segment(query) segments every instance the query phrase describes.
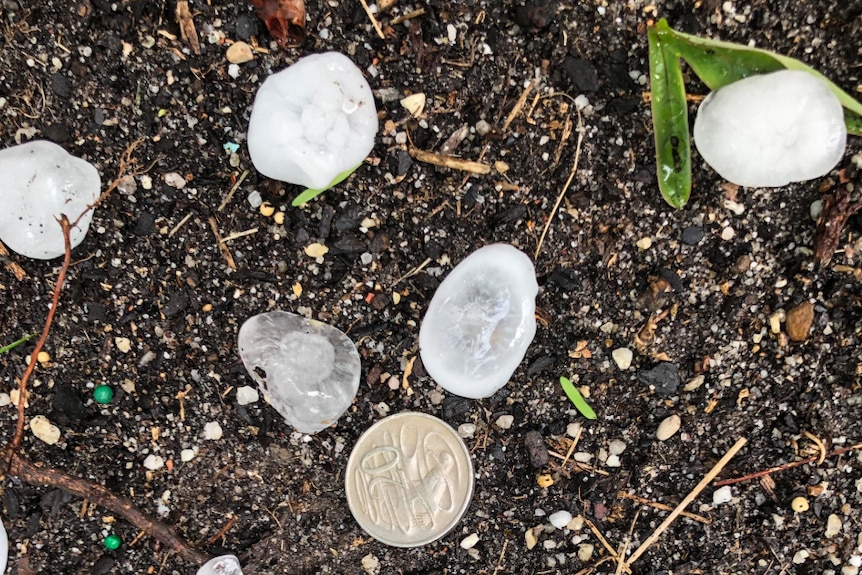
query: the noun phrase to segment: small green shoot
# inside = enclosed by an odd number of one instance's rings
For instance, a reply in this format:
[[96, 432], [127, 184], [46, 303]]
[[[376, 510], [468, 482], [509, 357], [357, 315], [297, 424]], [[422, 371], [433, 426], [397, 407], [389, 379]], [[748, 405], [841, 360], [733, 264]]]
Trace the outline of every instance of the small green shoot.
[[37, 334], [29, 334], [12, 343], [2, 347], [0, 347], [0, 354], [7, 352], [24, 343], [28, 341], [33, 338]]
[[689, 200], [691, 189], [690, 141], [687, 103], [680, 60], [685, 61], [699, 78], [713, 91], [750, 76], [785, 69], [805, 71], [826, 82], [844, 108], [846, 125], [849, 134], [862, 136], [862, 104], [814, 69], [795, 59], [765, 50], [681, 33], [670, 28], [666, 20], [662, 19], [648, 29], [649, 57], [651, 85], [651, 105], [655, 134], [658, 184], [663, 197], [673, 207], [680, 208]]
[[588, 419], [595, 420], [597, 417], [594, 411], [586, 401], [577, 388], [568, 378], [561, 376], [560, 381], [563, 390], [581, 414]]
[[306, 189], [292, 201], [292, 206], [296, 207], [307, 203], [322, 193], [340, 183], [348, 177], [360, 167], [363, 164], [361, 163], [353, 167], [338, 174], [326, 187], [318, 189]]

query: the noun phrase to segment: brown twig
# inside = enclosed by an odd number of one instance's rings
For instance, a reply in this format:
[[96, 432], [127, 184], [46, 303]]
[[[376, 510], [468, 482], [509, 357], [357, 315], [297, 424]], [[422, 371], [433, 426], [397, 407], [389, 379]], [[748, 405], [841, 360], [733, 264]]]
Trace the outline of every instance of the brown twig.
[[[641, 504], [665, 511], [672, 511], [673, 508], [667, 505], [640, 497], [623, 491], [619, 491], [617, 496], [634, 501]], [[712, 524], [711, 520], [699, 515], [684, 511], [680, 515], [705, 524]]]
[[747, 442], [746, 438], [739, 438], [736, 442], [718, 462], [713, 467], [695, 487], [642, 544], [637, 549], [629, 558], [625, 563], [628, 567], [633, 563], [651, 546], [657, 541], [664, 532], [685, 509], [715, 477]]
[[[744, 482], [796, 467], [815, 462], [821, 459], [820, 455], [802, 460], [784, 464], [740, 477], [718, 481], [713, 484], [716, 487], [735, 484]], [[836, 449], [825, 456], [828, 458], [855, 450], [862, 449], [862, 442], [845, 448]]]
[[136, 527], [156, 538], [167, 546], [172, 551], [188, 561], [201, 565], [210, 559], [207, 555], [193, 548], [182, 539], [174, 529], [140, 512], [131, 500], [115, 494], [103, 486], [89, 481], [71, 476], [57, 469], [39, 467], [12, 449], [10, 445], [2, 451], [4, 457], [8, 458], [10, 465], [10, 474], [32, 485], [37, 485], [57, 487], [71, 494], [86, 498], [111, 511], [122, 515]]
[[233, 515], [218, 533], [217, 533], [208, 540], [207, 539], [206, 545], [210, 545], [214, 543], [224, 536], [235, 523], [237, 522], [238, 518], [236, 515]]

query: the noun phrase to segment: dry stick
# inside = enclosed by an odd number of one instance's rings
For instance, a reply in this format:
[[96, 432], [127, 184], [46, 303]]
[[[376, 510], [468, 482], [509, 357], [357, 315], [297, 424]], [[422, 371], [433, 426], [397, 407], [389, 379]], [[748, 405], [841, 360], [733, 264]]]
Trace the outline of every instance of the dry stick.
[[[740, 483], [759, 478], [773, 473], [782, 471], [814, 462], [819, 460], [821, 456], [817, 456], [798, 461], [785, 464], [764, 470], [740, 477], [718, 481], [713, 485], [716, 487]], [[835, 450], [831, 452], [826, 456], [827, 458], [846, 453], [855, 450], [862, 449], [862, 443], [858, 443], [848, 447]]]
[[[617, 495], [620, 497], [628, 499], [644, 505], [665, 511], [672, 511], [673, 508], [667, 505], [653, 501], [628, 493], [624, 491], [620, 491]], [[684, 511], [680, 515], [705, 524], [712, 524], [711, 520], [702, 516], [690, 512]]]
[[628, 567], [635, 561], [654, 543], [658, 540], [663, 533], [685, 509], [715, 477], [747, 442], [746, 438], [739, 438], [736, 442], [673, 511], [668, 516], [659, 526], [637, 549], [625, 563]]
[[209, 224], [217, 241], [217, 246], [223, 257], [228, 265], [232, 270], [236, 270], [237, 268], [236, 264], [229, 249], [224, 243], [220, 232], [219, 232], [217, 220], [214, 216], [211, 216], [207, 219]]
[[360, 0], [361, 4], [363, 8], [370, 20], [379, 38], [385, 40], [385, 36], [381, 28], [379, 23], [373, 14], [369, 6], [365, 0]]
[[32, 485], [37, 485], [57, 487], [72, 494], [90, 499], [106, 509], [122, 515], [136, 527], [154, 536], [187, 561], [201, 565], [210, 559], [207, 555], [192, 548], [180, 537], [174, 529], [149, 517], [137, 509], [132, 501], [124, 497], [116, 495], [105, 487], [89, 481], [72, 476], [53, 468], [40, 468], [24, 457], [7, 447], [4, 451], [4, 455], [8, 456], [11, 464], [10, 473]]
[[47, 315], [42, 333], [31, 355], [30, 361], [19, 383], [19, 394], [18, 398], [16, 430], [12, 440], [9, 445], [10, 449], [14, 452], [20, 448], [23, 437], [25, 417], [25, 406], [27, 402], [27, 384], [36, 366], [38, 356], [47, 340], [52, 322], [59, 303], [60, 293], [71, 261], [70, 226], [68, 218], [63, 213], [60, 220], [64, 240], [65, 252], [63, 263], [58, 274], [52, 298], [52, 303]]
[[578, 115], [578, 137], [573, 165], [568, 178], [562, 190], [557, 199], [545, 225], [534, 254], [534, 260], [537, 260], [545, 238], [550, 226], [553, 221], [561, 203], [571, 184], [576, 174], [577, 169], [581, 152], [581, 148], [584, 135], [582, 117], [579, 109], [577, 109]]
[[408, 150], [409, 155], [418, 161], [442, 167], [446, 167], [468, 172], [474, 174], [484, 175], [490, 173], [491, 169], [490, 165], [475, 161], [461, 159], [456, 157], [426, 151], [411, 147]]

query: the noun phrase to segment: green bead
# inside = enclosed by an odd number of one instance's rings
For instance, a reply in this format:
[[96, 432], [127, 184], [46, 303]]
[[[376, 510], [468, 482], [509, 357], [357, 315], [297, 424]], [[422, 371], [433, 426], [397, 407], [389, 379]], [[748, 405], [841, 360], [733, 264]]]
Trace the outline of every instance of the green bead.
[[94, 389], [93, 393], [94, 399], [97, 403], [102, 404], [106, 404], [110, 403], [113, 397], [113, 392], [112, 388], [107, 385], [99, 385]]
[[105, 537], [103, 542], [105, 547], [110, 550], [114, 550], [118, 549], [121, 545], [122, 541], [120, 537], [116, 534], [112, 534], [106, 537]]

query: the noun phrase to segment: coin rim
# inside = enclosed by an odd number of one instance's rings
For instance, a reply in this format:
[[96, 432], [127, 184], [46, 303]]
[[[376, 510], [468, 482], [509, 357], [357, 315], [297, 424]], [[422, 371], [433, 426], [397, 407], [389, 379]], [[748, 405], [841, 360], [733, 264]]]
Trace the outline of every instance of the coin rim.
[[[411, 411], [404, 411], [386, 417], [376, 422], [360, 435], [353, 447], [346, 466], [344, 485], [348, 506], [354, 519], [365, 532], [370, 536], [385, 544], [395, 547], [406, 548], [423, 546], [443, 537], [451, 531], [463, 518], [472, 501], [475, 481], [475, 474], [471, 455], [463, 440], [449, 424], [440, 418], [426, 413]], [[375, 531], [367, 526], [367, 522], [359, 517], [352, 501], [352, 494], [355, 490], [350, 488], [349, 481], [355, 474], [356, 460], [361, 458], [357, 449], [366, 438], [379, 427], [394, 419], [411, 418], [413, 417], [422, 418], [445, 427], [457, 441], [461, 447], [468, 464], [469, 480], [463, 503], [451, 522], [444, 527], [440, 532], [428, 538], [407, 542], [397, 542], [375, 534]]]

